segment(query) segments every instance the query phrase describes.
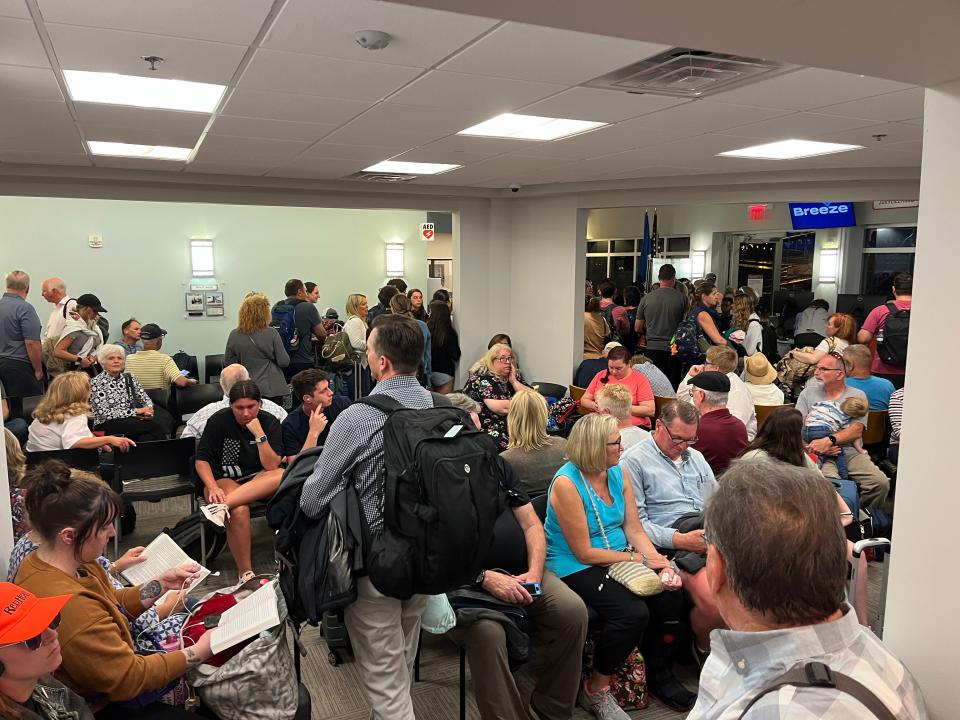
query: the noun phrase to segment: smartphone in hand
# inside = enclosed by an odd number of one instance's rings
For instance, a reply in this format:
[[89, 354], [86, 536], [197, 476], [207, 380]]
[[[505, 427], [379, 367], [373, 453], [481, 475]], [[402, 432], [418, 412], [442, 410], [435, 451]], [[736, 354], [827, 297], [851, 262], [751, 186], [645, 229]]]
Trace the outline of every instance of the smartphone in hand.
[[533, 597], [541, 596], [542, 592], [541, 584], [537, 582], [525, 582], [520, 585]]

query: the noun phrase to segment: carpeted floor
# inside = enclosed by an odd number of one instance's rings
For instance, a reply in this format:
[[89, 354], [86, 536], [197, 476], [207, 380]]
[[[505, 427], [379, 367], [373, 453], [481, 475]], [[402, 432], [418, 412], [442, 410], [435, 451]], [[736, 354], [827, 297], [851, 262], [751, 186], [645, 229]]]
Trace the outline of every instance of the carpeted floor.
[[[312, 695], [314, 720], [368, 720], [369, 711], [357, 665], [349, 659], [335, 667], [327, 661], [328, 650], [318, 628], [308, 628], [303, 632], [303, 641], [307, 654], [302, 663], [303, 680]], [[415, 684], [412, 692], [417, 719], [422, 720], [454, 720], [459, 717], [459, 655], [455, 646], [445, 638], [425, 634], [421, 652], [421, 680]], [[176, 498], [153, 504], [137, 503], [138, 519], [136, 531], [121, 541], [121, 552], [133, 546], [146, 544], [165, 527], [170, 527], [190, 510], [187, 498]], [[265, 521], [261, 518], [253, 521], [255, 570], [269, 574], [274, 571], [272, 551], [272, 534]], [[197, 594], [236, 582], [236, 570], [228, 551], [224, 550], [218, 560], [210, 564], [210, 569], [221, 572], [220, 576], [207, 578]], [[649, 708], [631, 713], [632, 717], [647, 720], [677, 720], [685, 716], [651, 700]], [[870, 575], [870, 620], [876, 617], [880, 587], [881, 566], [872, 563]], [[479, 715], [473, 702], [468, 669], [467, 718], [479, 720]], [[686, 672], [681, 668], [681, 679], [694, 690], [696, 685], [696, 677], [692, 670]], [[587, 720], [591, 714], [579, 709], [573, 715], [578, 720]], [[519, 676], [521, 687], [529, 685], [529, 679], [521, 670]]]

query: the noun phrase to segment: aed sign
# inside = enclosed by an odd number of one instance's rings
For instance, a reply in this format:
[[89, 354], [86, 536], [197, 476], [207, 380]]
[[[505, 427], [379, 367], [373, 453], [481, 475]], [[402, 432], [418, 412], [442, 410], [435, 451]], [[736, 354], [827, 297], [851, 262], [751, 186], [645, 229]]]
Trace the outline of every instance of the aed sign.
[[426, 241], [430, 241], [434, 240], [435, 232], [435, 227], [434, 223], [420, 223], [420, 235], [422, 240]]
[[856, 225], [853, 202], [823, 202], [821, 203], [790, 203], [789, 206], [791, 218], [794, 230], [800, 230], [826, 228], [851, 227]]

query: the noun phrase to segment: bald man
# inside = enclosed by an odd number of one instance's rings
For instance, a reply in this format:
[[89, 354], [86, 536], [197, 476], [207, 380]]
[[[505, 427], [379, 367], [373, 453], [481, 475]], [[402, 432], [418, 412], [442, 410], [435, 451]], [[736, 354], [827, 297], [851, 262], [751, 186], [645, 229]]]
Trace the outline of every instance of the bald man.
[[41, 338], [42, 343], [51, 340], [55, 342], [60, 338], [66, 321], [67, 313], [75, 308], [77, 302], [68, 296], [65, 283], [61, 278], [54, 277], [43, 280], [41, 293], [45, 300], [56, 307], [51, 313]]

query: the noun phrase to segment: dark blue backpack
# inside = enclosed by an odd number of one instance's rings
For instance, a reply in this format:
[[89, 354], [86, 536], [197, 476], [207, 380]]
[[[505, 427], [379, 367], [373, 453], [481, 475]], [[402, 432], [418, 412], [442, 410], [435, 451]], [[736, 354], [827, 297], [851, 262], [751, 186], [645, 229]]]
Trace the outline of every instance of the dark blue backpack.
[[285, 349], [288, 354], [295, 352], [299, 345], [299, 337], [295, 321], [295, 306], [284, 301], [280, 301], [273, 307], [271, 315], [271, 327], [275, 328], [278, 332]]
[[712, 344], [704, 337], [696, 319], [696, 313], [700, 312], [702, 308], [696, 308], [688, 317], [679, 324], [672, 341], [671, 348], [674, 356], [683, 363], [690, 364], [699, 364], [704, 361], [706, 349]]

